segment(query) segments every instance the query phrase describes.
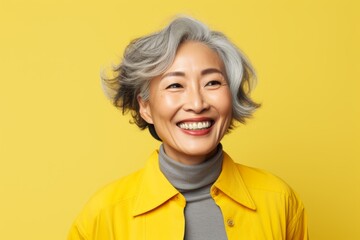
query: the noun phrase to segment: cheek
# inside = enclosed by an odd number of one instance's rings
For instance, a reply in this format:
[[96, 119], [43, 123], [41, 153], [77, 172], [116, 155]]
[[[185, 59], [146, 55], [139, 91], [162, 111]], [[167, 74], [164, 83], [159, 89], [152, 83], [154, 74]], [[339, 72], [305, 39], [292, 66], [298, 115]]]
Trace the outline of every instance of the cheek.
[[159, 104], [167, 108], [168, 109], [175, 108], [180, 102], [180, 97], [175, 94], [163, 94], [162, 96], [161, 94], [161, 99], [159, 99]]
[[164, 94], [158, 94], [151, 102], [151, 106], [153, 117], [159, 121], [170, 120], [173, 115], [175, 114], [177, 109], [180, 102], [180, 99], [174, 95]]
[[224, 105], [224, 109], [226, 109], [226, 111], [229, 115], [231, 114], [232, 116], [232, 111], [233, 107], [232, 98], [230, 95], [227, 99], [226, 103], [224, 103], [225, 107]]
[[218, 111], [221, 115], [224, 115], [221, 117], [231, 117], [232, 113], [232, 99], [231, 94], [229, 90], [219, 91], [215, 96], [215, 94], [210, 96], [211, 98], [211, 100], [216, 107]]
[[225, 103], [225, 101], [224, 101], [222, 106], [221, 107], [220, 114], [225, 120], [226, 118], [226, 122], [230, 122], [232, 118], [233, 113], [232, 104], [232, 103], [231, 99]]
[[232, 97], [230, 93], [229, 94], [225, 99], [224, 96], [222, 101], [218, 101], [221, 103], [221, 106], [219, 106], [219, 113], [221, 117], [223, 120], [223, 131], [225, 132], [221, 133], [224, 135], [228, 130], [231, 124], [231, 122], [233, 118], [233, 106]]

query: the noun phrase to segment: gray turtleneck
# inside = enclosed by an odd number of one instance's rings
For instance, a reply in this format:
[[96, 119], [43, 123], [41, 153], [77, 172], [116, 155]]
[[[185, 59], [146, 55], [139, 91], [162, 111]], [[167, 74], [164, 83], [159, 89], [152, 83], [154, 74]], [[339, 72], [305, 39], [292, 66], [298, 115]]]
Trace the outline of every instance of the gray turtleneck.
[[219, 143], [218, 150], [215, 155], [198, 165], [185, 165], [169, 158], [164, 151], [163, 146], [160, 147], [159, 155], [160, 169], [169, 181], [186, 199], [185, 216], [185, 240], [223, 240], [227, 239], [222, 213], [214, 201], [210, 194], [210, 189], [212, 185], [216, 180], [220, 174], [222, 166], [223, 156], [222, 147]]

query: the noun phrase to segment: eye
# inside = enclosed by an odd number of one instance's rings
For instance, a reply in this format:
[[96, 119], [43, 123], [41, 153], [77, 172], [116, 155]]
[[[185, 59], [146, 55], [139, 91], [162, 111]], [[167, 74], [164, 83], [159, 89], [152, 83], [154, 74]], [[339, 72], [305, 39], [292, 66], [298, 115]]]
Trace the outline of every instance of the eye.
[[217, 87], [222, 85], [223, 84], [219, 81], [217, 80], [213, 80], [208, 82], [207, 82], [205, 86], [208, 87]]
[[173, 89], [182, 88], [182, 85], [178, 83], [172, 83], [174, 84], [170, 84], [170, 85], [165, 88], [167, 89]]

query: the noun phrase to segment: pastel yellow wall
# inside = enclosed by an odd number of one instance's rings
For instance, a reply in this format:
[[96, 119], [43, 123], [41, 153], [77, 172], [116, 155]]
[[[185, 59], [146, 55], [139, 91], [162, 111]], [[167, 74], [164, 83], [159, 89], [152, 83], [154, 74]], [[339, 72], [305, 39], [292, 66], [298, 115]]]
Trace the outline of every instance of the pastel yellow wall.
[[125, 46], [131, 39], [156, 30], [165, 25], [171, 17], [179, 13], [189, 14], [226, 33], [248, 55], [258, 72], [259, 84], [253, 96], [264, 105], [247, 125], [239, 127], [223, 140], [224, 148], [239, 162], [268, 170], [282, 177], [299, 193], [306, 205], [310, 220], [310, 232], [312, 239], [337, 240], [360, 239], [359, 217], [360, 213], [360, 107], [360, 60], [359, 1], [306, 0], [302, 1], [270, 0], [250, 1], [240, 0], [228, 1], [192, 0], [170, 1], [134, 1], [106, 0], [98, 1], [50, 0], [0, 0], [0, 239], [17, 239], [56, 240], [65, 239], [69, 226], [88, 198], [100, 187], [141, 167], [151, 151], [160, 145], [148, 135], [128, 123], [128, 117], [123, 117], [102, 95], [99, 80], [100, 70], [118, 61]]

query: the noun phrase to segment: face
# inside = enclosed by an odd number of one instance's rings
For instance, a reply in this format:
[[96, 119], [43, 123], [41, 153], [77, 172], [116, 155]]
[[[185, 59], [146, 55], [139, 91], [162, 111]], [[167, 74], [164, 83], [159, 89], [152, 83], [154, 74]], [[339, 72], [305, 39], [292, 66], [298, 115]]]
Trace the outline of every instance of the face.
[[216, 150], [217, 146], [229, 127], [232, 119], [232, 106], [231, 93], [226, 78], [224, 67], [222, 62], [215, 51], [203, 44], [198, 42], [185, 42], [179, 47], [173, 63], [165, 73], [151, 80], [150, 85], [150, 96], [148, 101], [143, 101], [139, 96], [138, 99], [140, 106], [140, 114], [148, 123], [153, 124], [157, 133], [162, 140], [166, 154], [171, 158], [185, 164], [197, 164], [203, 161], [212, 155]]

